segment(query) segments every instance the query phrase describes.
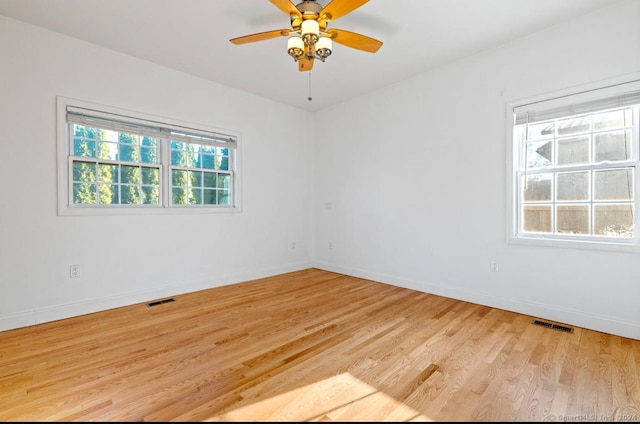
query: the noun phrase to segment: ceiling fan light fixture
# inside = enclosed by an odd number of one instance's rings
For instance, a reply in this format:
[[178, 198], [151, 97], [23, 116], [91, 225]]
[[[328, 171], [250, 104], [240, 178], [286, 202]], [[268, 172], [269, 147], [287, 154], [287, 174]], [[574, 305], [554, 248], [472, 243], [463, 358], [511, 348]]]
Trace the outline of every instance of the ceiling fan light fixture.
[[330, 56], [332, 52], [332, 42], [331, 38], [325, 36], [321, 36], [318, 40], [315, 46], [316, 47], [315, 54], [317, 58], [324, 62], [326, 58]]
[[302, 38], [305, 44], [310, 45], [314, 45], [318, 41], [319, 35], [319, 24], [317, 20], [311, 19], [307, 19], [302, 22], [301, 28], [301, 32]]
[[289, 37], [287, 45], [288, 49], [288, 54], [296, 61], [300, 59], [304, 54], [304, 43], [301, 37], [297, 35]]
[[332, 53], [334, 42], [341, 45], [370, 53], [374, 53], [382, 46], [382, 42], [364, 35], [341, 29], [328, 29], [328, 23], [349, 13], [368, 2], [370, 0], [322, 0], [323, 6], [319, 0], [268, 0], [274, 5], [289, 16], [291, 28], [266, 31], [234, 38], [230, 40], [233, 44], [239, 45], [276, 38], [281, 36], [288, 37], [287, 46], [287, 52], [295, 61], [299, 71], [312, 71], [316, 59], [324, 62]]

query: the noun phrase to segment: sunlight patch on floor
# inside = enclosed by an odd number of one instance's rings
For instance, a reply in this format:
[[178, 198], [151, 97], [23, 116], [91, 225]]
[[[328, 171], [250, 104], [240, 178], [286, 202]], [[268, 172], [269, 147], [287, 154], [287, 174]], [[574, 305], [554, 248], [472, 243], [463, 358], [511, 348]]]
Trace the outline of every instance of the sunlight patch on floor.
[[234, 409], [210, 418], [208, 421], [383, 421], [434, 421], [355, 377], [348, 373], [343, 373], [338, 375], [255, 402]]

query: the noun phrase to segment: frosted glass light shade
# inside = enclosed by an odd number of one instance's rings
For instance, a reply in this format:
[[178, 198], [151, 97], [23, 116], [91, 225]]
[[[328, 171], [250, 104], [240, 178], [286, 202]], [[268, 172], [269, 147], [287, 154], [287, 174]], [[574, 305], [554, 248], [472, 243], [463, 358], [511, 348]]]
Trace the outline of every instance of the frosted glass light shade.
[[320, 37], [317, 43], [316, 44], [316, 51], [319, 50], [326, 49], [330, 51], [332, 50], [332, 40], [328, 37]]
[[315, 20], [311, 19], [307, 19], [302, 22], [301, 29], [302, 38], [306, 44], [314, 44], [317, 42], [319, 35], [319, 23]]
[[289, 37], [287, 45], [288, 50], [288, 54], [296, 60], [303, 56], [304, 52], [304, 43], [301, 37], [297, 36]]
[[327, 57], [331, 55], [332, 51], [332, 42], [331, 38], [323, 36], [324, 37], [320, 37], [316, 45], [315, 55], [324, 62]]

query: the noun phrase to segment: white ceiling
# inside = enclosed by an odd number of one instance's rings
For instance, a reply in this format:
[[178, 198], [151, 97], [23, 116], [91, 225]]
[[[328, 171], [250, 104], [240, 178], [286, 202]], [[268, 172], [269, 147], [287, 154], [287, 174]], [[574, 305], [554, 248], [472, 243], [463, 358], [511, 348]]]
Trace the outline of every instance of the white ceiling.
[[[287, 38], [281, 37], [243, 45], [234, 45], [228, 40], [244, 35], [273, 30], [290, 28], [289, 17], [268, 0], [0, 0], [0, 14], [36, 25], [203, 78], [306, 110], [316, 111], [372, 90], [393, 84], [443, 64], [507, 43], [512, 40], [554, 25], [574, 16], [584, 14], [620, 0], [372, 0], [329, 24], [329, 28], [339, 28], [369, 36], [385, 43], [376, 53], [369, 53], [335, 44], [332, 55], [323, 63], [317, 60], [311, 73], [311, 93], [314, 100], [308, 101], [310, 72], [299, 72], [295, 63], [286, 53]], [[318, 0], [324, 7], [330, 0]]]

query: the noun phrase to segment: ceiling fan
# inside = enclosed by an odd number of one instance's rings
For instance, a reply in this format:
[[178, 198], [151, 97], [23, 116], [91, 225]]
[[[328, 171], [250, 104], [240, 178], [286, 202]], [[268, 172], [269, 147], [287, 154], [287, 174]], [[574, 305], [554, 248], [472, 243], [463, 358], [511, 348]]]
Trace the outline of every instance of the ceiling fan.
[[291, 29], [281, 29], [263, 32], [234, 38], [229, 41], [237, 45], [260, 41], [283, 36], [288, 38], [287, 52], [298, 64], [299, 71], [310, 71], [316, 58], [324, 62], [327, 57], [332, 54], [332, 42], [367, 52], [374, 53], [382, 46], [382, 42], [360, 34], [340, 29], [328, 28], [329, 22], [346, 15], [370, 0], [331, 0], [324, 8], [315, 0], [304, 0], [295, 5], [291, 0], [268, 0], [273, 4], [288, 15], [290, 19]]

